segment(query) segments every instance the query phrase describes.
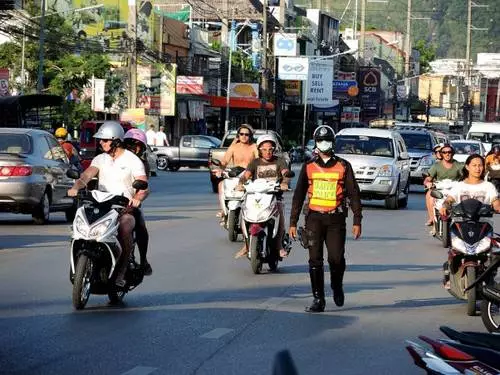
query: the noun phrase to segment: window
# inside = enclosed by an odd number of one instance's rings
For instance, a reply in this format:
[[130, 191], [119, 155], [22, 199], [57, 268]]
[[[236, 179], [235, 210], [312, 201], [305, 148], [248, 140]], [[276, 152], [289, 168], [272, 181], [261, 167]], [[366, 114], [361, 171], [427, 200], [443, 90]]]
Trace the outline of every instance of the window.
[[0, 138], [0, 153], [28, 154], [31, 153], [31, 148], [32, 150], [31, 144], [30, 137], [24, 134], [15, 134], [1, 133]]
[[[60, 145], [57, 141], [57, 140], [52, 137], [45, 137], [49, 145], [52, 156], [54, 160], [62, 161], [66, 163], [69, 163], [68, 159], [64, 151]], [[47, 158], [48, 160], [48, 157], [44, 157]]]
[[432, 150], [431, 137], [429, 134], [401, 133], [404, 140], [408, 149], [421, 150]]
[[183, 147], [193, 147], [192, 142], [192, 137], [187, 136], [183, 138]]
[[194, 147], [205, 148], [212, 148], [216, 146], [209, 140], [204, 138], [199, 137], [195, 137], [194, 140]]
[[337, 136], [335, 142], [335, 150], [341, 154], [352, 154], [387, 157], [394, 157], [394, 149], [392, 139], [386, 138], [352, 135], [354, 136]]

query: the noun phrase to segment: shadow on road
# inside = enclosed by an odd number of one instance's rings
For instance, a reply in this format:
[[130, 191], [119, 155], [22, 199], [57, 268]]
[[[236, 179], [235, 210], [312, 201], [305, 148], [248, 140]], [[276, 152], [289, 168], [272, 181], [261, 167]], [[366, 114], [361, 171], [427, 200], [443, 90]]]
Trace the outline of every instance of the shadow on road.
[[[0, 250], [4, 249], [15, 248], [23, 248], [29, 245], [36, 244], [41, 245], [38, 247], [45, 247], [45, 245], [43, 244], [63, 241], [67, 241], [69, 245], [70, 236], [68, 232], [68, 235], [61, 236], [50, 234], [45, 236], [41, 235], [31, 235], [27, 234], [19, 235], [0, 235]], [[30, 248], [37, 248], [34, 246], [30, 246]]]
[[184, 216], [164, 215], [148, 215], [146, 214], [145, 216], [146, 222], [151, 221], [158, 221], [175, 220], [179, 220], [192, 219], [192, 217], [188, 216]]
[[[427, 271], [433, 271], [442, 269], [442, 266], [436, 265], [428, 265], [406, 264], [368, 264], [364, 265], [360, 264], [354, 264], [352, 265], [347, 265], [347, 272], [375, 272], [398, 271], [410, 271], [414, 272]], [[297, 273], [301, 273], [308, 274], [309, 270], [307, 263], [302, 265], [294, 265], [288, 266], [284, 265], [280, 266], [279, 271], [284, 274]], [[325, 272], [329, 272], [328, 266], [324, 265]], [[414, 283], [414, 280], [409, 282]]]

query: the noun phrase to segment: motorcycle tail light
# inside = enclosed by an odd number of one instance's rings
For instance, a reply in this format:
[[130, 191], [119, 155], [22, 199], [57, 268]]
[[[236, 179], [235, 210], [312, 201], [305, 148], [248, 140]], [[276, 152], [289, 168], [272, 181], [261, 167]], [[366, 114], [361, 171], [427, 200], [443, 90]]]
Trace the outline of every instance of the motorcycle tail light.
[[429, 338], [425, 336], [419, 336], [420, 339], [430, 344], [437, 353], [438, 354], [448, 360], [467, 361], [474, 360], [474, 358], [468, 354], [449, 345], [437, 341]]

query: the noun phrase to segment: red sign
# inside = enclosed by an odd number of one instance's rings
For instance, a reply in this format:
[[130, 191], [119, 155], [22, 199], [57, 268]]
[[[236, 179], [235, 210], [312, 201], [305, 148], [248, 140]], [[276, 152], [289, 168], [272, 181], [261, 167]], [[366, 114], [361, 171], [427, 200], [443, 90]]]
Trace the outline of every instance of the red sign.
[[8, 80], [9, 82], [9, 69], [3, 68], [4, 69], [0, 69], [0, 97], [6, 96], [10, 96], [9, 87]]
[[203, 84], [203, 77], [199, 76], [177, 76], [176, 89], [176, 94], [190, 94], [201, 95], [204, 93]]

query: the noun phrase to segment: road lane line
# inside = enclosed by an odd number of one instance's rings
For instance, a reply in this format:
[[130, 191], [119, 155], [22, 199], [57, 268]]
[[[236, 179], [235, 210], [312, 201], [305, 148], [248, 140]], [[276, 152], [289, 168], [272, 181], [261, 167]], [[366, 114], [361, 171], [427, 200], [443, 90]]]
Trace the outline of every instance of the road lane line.
[[223, 328], [216, 328], [200, 336], [201, 338], [214, 339], [218, 339], [227, 334], [234, 331], [233, 329]]
[[121, 374], [122, 375], [146, 375], [150, 374], [158, 369], [158, 368], [149, 367], [143, 366], [136, 366], [130, 370]]

